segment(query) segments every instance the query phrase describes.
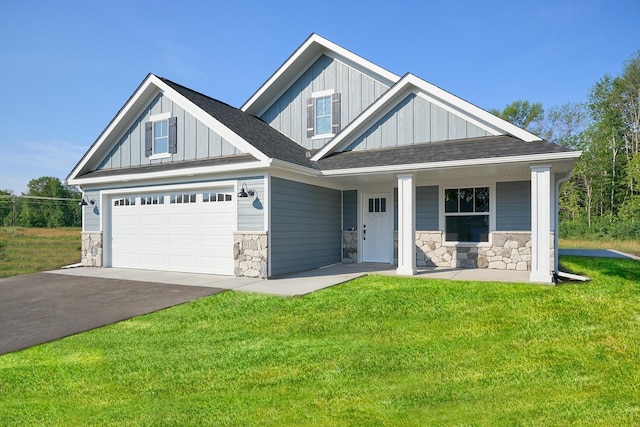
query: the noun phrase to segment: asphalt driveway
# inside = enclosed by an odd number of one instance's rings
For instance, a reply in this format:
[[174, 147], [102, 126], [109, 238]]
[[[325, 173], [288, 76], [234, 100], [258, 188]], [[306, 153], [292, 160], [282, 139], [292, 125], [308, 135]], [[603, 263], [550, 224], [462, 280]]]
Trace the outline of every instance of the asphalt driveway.
[[126, 280], [98, 278], [46, 273], [38, 273], [0, 280], [0, 354], [16, 351], [109, 324], [169, 307], [202, 297], [219, 293], [225, 290], [220, 288], [177, 285]]

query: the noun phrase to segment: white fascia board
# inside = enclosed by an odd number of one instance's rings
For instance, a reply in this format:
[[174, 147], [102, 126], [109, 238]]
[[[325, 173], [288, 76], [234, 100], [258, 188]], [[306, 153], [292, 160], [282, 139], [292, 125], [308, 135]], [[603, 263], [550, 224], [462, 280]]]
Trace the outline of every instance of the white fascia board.
[[140, 100], [148, 95], [149, 91], [155, 91], [153, 79], [158, 80], [153, 74], [149, 74], [108, 125], [74, 168], [67, 178], [71, 183], [77, 175], [90, 161], [118, 126], [127, 116]]
[[442, 108], [455, 114], [494, 135], [509, 134], [527, 142], [540, 140], [539, 137], [512, 124], [434, 85], [427, 82], [412, 74], [408, 73], [360, 115], [350, 123], [334, 138], [314, 155], [310, 160], [317, 161], [329, 154], [343, 148], [350, 143], [359, 130], [363, 130], [366, 124], [382, 116], [396, 105], [392, 103], [403, 95], [416, 90], [418, 95]]
[[384, 173], [388, 173], [392, 172], [403, 173], [411, 171], [419, 171], [441, 169], [467, 167], [515, 163], [534, 163], [578, 159], [583, 152], [565, 152], [561, 153], [554, 153], [517, 156], [494, 158], [488, 158], [448, 161], [429, 163], [419, 163], [399, 165], [377, 166], [358, 168], [320, 171], [322, 176], [345, 176]]
[[320, 176], [320, 171], [310, 168], [276, 159], [270, 159], [269, 165], [273, 167], [278, 169], [292, 171], [306, 175], [313, 176]]
[[268, 157], [248, 142], [242, 138], [222, 123], [216, 119], [158, 78], [152, 75], [152, 80], [166, 96], [198, 120], [214, 131], [223, 138], [239, 149], [241, 152], [250, 154], [262, 161], [268, 161]]
[[221, 166], [208, 166], [165, 171], [131, 174], [115, 175], [91, 178], [77, 178], [69, 181], [69, 185], [90, 185], [114, 183], [143, 181], [167, 178], [190, 177], [195, 176], [217, 174], [229, 172], [237, 172], [268, 168], [269, 162], [258, 161], [258, 162], [243, 163]]
[[[342, 57], [372, 74], [376, 75], [385, 80], [391, 85], [398, 81], [400, 77], [393, 73], [314, 33], [309, 36], [305, 41], [243, 105], [240, 110], [259, 116], [280, 96], [270, 96], [269, 100], [260, 102], [267, 92], [274, 90], [280, 95], [304, 73], [308, 67], [324, 53], [332, 57]], [[283, 76], [287, 76], [285, 81], [281, 81]], [[282, 86], [278, 91], [278, 85]]]

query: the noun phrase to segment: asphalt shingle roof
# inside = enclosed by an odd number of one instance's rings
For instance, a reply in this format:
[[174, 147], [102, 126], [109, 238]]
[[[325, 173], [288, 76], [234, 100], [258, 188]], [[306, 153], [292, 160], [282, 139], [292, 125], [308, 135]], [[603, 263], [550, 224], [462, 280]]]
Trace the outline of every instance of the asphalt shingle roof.
[[307, 156], [307, 150], [260, 119], [241, 110], [180, 85], [164, 78], [158, 77], [165, 83], [184, 96], [252, 145], [268, 157], [303, 166], [313, 167]]
[[527, 142], [511, 136], [493, 136], [477, 138], [414, 144], [388, 148], [363, 150], [335, 153], [318, 161], [316, 168], [323, 170], [348, 169], [354, 168], [424, 163], [433, 163], [447, 161], [480, 159], [554, 153], [570, 152], [573, 150], [545, 141], [539, 141]]

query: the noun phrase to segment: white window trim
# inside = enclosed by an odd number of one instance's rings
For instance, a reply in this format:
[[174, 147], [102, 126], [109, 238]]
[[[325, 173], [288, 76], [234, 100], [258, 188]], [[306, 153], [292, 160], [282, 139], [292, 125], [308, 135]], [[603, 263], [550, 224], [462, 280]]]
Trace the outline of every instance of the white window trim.
[[[335, 90], [331, 89], [327, 90], [312, 92], [311, 98], [314, 100], [315, 105], [315, 99], [329, 96], [330, 97], [334, 96]], [[332, 137], [336, 135], [332, 133], [315, 134], [315, 121], [316, 117], [314, 113], [314, 134], [311, 139], [324, 139]], [[332, 106], [331, 115], [333, 121], [333, 107]], [[315, 113], [315, 107], [314, 110]]]
[[150, 115], [149, 120], [149, 121], [154, 122], [158, 121], [167, 120], [170, 118], [171, 118], [171, 113], [159, 113], [161, 114]]
[[[495, 190], [496, 186], [496, 182], [487, 182], [471, 183], [467, 181], [453, 182], [447, 185], [439, 185], [439, 227], [442, 232], [442, 238], [443, 246], [452, 247], [489, 247], [493, 246], [492, 241], [493, 233], [496, 227], [496, 194]], [[449, 189], [470, 188], [479, 188], [482, 187], [488, 187], [490, 192], [489, 209], [489, 219], [488, 242], [477, 242], [449, 241], [446, 240], [446, 230], [445, 195], [445, 190]], [[469, 214], [474, 214], [480, 216], [487, 213], [464, 213], [464, 215]]]
[[[169, 112], [163, 113], [152, 115], [150, 115], [149, 120], [150, 122], [154, 123], [162, 121], [168, 121], [173, 115]], [[152, 143], [152, 155], [148, 157], [151, 160], [155, 160], [169, 158], [172, 156], [168, 151], [168, 145], [167, 148], [167, 152], [158, 153], [154, 153], [155, 147], [155, 139]], [[151, 132], [155, 132], [155, 128], [154, 130]]]

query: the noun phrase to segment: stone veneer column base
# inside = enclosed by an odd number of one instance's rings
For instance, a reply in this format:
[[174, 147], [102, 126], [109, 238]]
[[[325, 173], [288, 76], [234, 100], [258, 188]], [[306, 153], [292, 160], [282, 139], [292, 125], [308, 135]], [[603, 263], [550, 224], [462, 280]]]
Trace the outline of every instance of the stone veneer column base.
[[342, 248], [343, 252], [342, 257], [342, 263], [358, 263], [358, 231], [342, 231]]
[[234, 259], [234, 275], [237, 277], [258, 277], [266, 280], [268, 273], [268, 236], [266, 232], [234, 232], [234, 243], [233, 247]]
[[87, 267], [103, 267], [103, 257], [102, 232], [81, 232], [81, 265]]

